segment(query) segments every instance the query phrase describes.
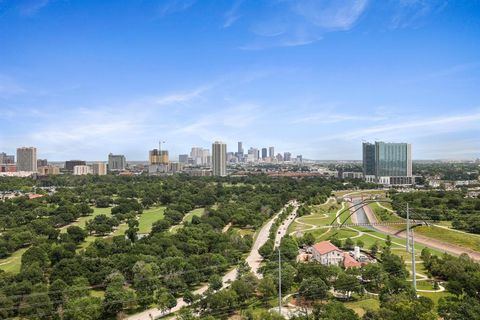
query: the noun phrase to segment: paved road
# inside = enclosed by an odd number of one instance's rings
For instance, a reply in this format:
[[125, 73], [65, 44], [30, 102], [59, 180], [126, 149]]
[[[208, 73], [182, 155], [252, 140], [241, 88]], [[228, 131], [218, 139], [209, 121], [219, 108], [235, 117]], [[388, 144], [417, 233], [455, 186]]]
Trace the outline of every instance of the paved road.
[[[261, 228], [249, 254], [246, 260], [252, 271], [257, 277], [261, 278], [261, 274], [258, 273], [259, 268], [262, 261], [262, 258], [258, 251], [261, 246], [268, 240], [269, 232], [271, 227], [280, 214], [285, 209], [283, 209], [273, 217]], [[150, 309], [134, 315], [129, 316], [127, 320], [149, 320], [168, 315], [178, 311], [183, 307], [189, 305], [180, 297], [177, 301], [177, 305], [169, 311], [163, 312], [155, 308]], [[223, 276], [223, 289], [229, 286], [231, 282], [235, 280], [237, 276], [237, 270], [236, 267]], [[194, 291], [194, 294], [203, 294], [208, 288], [208, 284]], [[295, 202], [290, 202], [286, 205], [295, 205], [295, 213], [298, 208], [298, 204]]]
[[289, 215], [279, 227], [275, 238], [275, 248], [279, 246], [282, 238], [287, 234], [287, 231], [291, 223], [295, 220], [297, 213], [297, 212], [299, 205], [296, 201], [291, 201], [290, 204], [294, 207], [292, 211]]

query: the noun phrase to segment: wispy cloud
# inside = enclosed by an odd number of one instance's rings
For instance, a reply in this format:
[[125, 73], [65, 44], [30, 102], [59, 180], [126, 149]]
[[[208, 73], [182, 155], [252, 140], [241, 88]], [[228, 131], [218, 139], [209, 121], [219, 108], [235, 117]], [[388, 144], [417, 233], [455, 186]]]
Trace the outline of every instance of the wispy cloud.
[[258, 20], [254, 21], [250, 29], [257, 37], [255, 41], [241, 47], [241, 49], [248, 50], [257, 50], [272, 47], [282, 46], [287, 47], [307, 45], [318, 41], [322, 39], [326, 33], [337, 31], [345, 31], [353, 28], [366, 9], [368, 4], [368, 0], [348, 0], [344, 1], [328, 0], [288, 0], [277, 2], [275, 9], [278, 14], [271, 14], [269, 9], [267, 16], [261, 16]]
[[211, 86], [203, 86], [187, 92], [176, 93], [170, 94], [156, 98], [153, 101], [155, 105], [163, 106], [181, 103], [185, 103], [200, 97], [204, 93], [211, 89]]
[[20, 15], [25, 16], [30, 16], [34, 15], [41, 9], [45, 7], [55, 0], [17, 0], [17, 7], [20, 14]]
[[235, 0], [232, 6], [229, 10], [225, 12], [224, 16], [225, 20], [223, 26], [223, 28], [228, 28], [234, 24], [241, 16], [239, 13], [239, 9], [244, 0]]
[[183, 11], [188, 9], [193, 6], [196, 2], [196, 0], [164, 0], [166, 1], [162, 1], [162, 3], [159, 9], [160, 9], [160, 15], [163, 16]]
[[381, 116], [365, 116], [348, 114], [336, 113], [338, 114], [321, 112], [322, 113], [315, 113], [300, 117], [292, 121], [293, 124], [306, 123], [329, 124], [333, 123], [337, 123], [349, 121], [378, 121], [385, 120], [385, 117]]
[[451, 132], [459, 132], [469, 130], [473, 130], [480, 131], [480, 112], [461, 115], [453, 115], [428, 118], [413, 118], [396, 119], [380, 126], [373, 126], [364, 128], [357, 130], [347, 131], [339, 135], [334, 136], [329, 138], [352, 139], [365, 139], [389, 137], [393, 134], [398, 137], [414, 137], [434, 135]]
[[448, 0], [402, 0], [393, 2], [396, 4], [396, 8], [391, 20], [391, 26], [394, 28], [399, 28], [414, 27], [420, 25], [425, 17], [433, 13], [442, 11], [448, 4]]

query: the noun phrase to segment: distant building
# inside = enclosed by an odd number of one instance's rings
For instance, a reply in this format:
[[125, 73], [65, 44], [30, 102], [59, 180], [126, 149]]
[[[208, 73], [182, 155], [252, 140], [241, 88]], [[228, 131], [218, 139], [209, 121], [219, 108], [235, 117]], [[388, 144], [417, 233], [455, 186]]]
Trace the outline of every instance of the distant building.
[[3, 152], [1, 153], [0, 154], [0, 164], [15, 164], [15, 156], [13, 155], [7, 155], [7, 154]]
[[191, 149], [190, 156], [193, 160], [193, 164], [206, 166], [210, 165], [210, 150], [199, 147], [192, 147]]
[[86, 162], [82, 160], [70, 160], [65, 162], [65, 170], [70, 171], [68, 172], [73, 172], [75, 166], [85, 166], [86, 164]]
[[98, 163], [93, 163], [91, 166], [91, 171], [93, 175], [97, 175], [102, 176], [107, 174], [107, 166], [105, 163], [101, 162], [96, 162]]
[[166, 150], [162, 150], [154, 149], [150, 151], [149, 152], [149, 161], [150, 165], [167, 165], [169, 162], [169, 158], [168, 151]]
[[260, 153], [258, 149], [256, 148], [251, 147], [250, 149], [249, 147], [248, 154], [249, 158], [251, 158], [250, 155], [253, 156], [253, 161], [256, 162], [259, 158], [259, 153]]
[[283, 157], [279, 152], [276, 157], [277, 161], [279, 162], [283, 162]]
[[239, 157], [242, 157], [244, 154], [243, 144], [242, 142], [238, 142], [238, 148], [237, 153]]
[[267, 148], [262, 148], [262, 158], [263, 160], [267, 158]]
[[37, 149], [33, 147], [23, 147], [17, 149], [17, 172], [36, 172], [37, 170]]
[[346, 179], [363, 179], [364, 176], [362, 172], [341, 172], [341, 178]]
[[124, 155], [115, 155], [111, 153], [110, 153], [108, 157], [108, 170], [113, 172], [116, 171], [124, 171], [126, 168], [126, 159]]
[[297, 163], [303, 163], [303, 156], [301, 155], [297, 155], [296, 160]]
[[286, 162], [291, 161], [291, 153], [289, 152], [284, 152], [283, 158], [283, 162], [284, 161]]
[[92, 173], [91, 168], [89, 166], [85, 165], [78, 165], [73, 168], [73, 174], [76, 175], [87, 175]]
[[226, 158], [227, 148], [226, 144], [222, 142], [217, 141], [212, 144], [212, 172], [214, 176], [226, 176], [226, 165], [227, 163]]
[[274, 147], [272, 146], [270, 147], [269, 148], [269, 157], [272, 159], [274, 159], [275, 156], [274, 151]]
[[37, 162], [37, 167], [43, 167], [48, 166], [48, 162], [47, 159], [38, 159]]
[[187, 154], [180, 154], [179, 157], [179, 162], [184, 164], [188, 163], [188, 161], [189, 155]]
[[46, 165], [48, 166], [40, 166], [37, 171], [39, 176], [57, 175], [60, 174], [60, 168], [56, 166], [51, 166]]
[[375, 142], [375, 144], [369, 143], [363, 143], [363, 171], [366, 182], [375, 182], [387, 185], [406, 185], [415, 183], [412, 171], [412, 156], [411, 145], [407, 143], [395, 143]]
[[0, 172], [5, 173], [13, 173], [17, 171], [17, 167], [16, 164], [0, 164]]

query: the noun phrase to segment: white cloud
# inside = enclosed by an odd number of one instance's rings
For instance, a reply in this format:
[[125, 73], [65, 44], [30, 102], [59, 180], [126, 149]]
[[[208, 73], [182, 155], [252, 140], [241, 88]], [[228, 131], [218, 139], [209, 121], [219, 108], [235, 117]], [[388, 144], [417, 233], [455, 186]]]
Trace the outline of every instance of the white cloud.
[[185, 103], [200, 97], [204, 93], [211, 89], [211, 86], [202, 86], [191, 91], [178, 93], [170, 94], [156, 98], [154, 98], [154, 104], [162, 106], [176, 104], [181, 103]]
[[188, 9], [195, 4], [196, 0], [164, 0], [163, 2], [162, 0], [162, 4], [160, 7], [160, 15], [163, 16], [183, 11]]
[[223, 28], [228, 28], [234, 24], [241, 16], [238, 11], [240, 7], [244, 0], [236, 0], [232, 6], [229, 10], [225, 12], [224, 16], [225, 20], [223, 26]]
[[420, 119], [419, 118], [411, 119], [395, 119], [384, 125], [368, 127], [363, 129], [348, 131], [342, 134], [329, 138], [352, 139], [383, 139], [386, 137], [400, 137], [404, 138], [434, 135], [451, 132], [459, 132], [469, 130], [480, 130], [480, 112], [470, 114], [436, 117]]

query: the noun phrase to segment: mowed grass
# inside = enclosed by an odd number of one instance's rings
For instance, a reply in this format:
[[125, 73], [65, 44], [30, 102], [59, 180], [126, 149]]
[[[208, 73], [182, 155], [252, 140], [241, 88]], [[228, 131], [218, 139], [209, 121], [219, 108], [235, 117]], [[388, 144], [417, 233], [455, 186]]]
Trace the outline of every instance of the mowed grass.
[[67, 232], [67, 228], [70, 226], [78, 226], [82, 228], [85, 228], [87, 221], [93, 219], [97, 216], [103, 214], [109, 216], [111, 216], [111, 207], [107, 207], [109, 208], [93, 208], [94, 211], [92, 215], [87, 216], [83, 216], [81, 217], [76, 221], [68, 225], [61, 228], [61, 233], [63, 233]]
[[477, 251], [480, 251], [480, 237], [477, 235], [470, 234], [458, 232], [446, 229], [433, 226], [421, 226], [415, 228], [415, 233], [424, 236], [451, 244], [470, 249]]
[[192, 220], [194, 216], [200, 217], [201, 216], [205, 213], [205, 208], [196, 208], [185, 215], [181, 223], [172, 227], [170, 230], [170, 232], [175, 233], [179, 230], [178, 229], [182, 228], [185, 222], [186, 222], [190, 223]]
[[150, 233], [153, 223], [164, 218], [164, 212], [166, 208], [167, 207], [155, 207], [157, 208], [152, 208], [144, 211], [140, 216], [139, 214], [139, 229], [138, 233]]
[[378, 310], [380, 307], [380, 303], [378, 299], [373, 298], [369, 298], [367, 299], [350, 302], [346, 302], [344, 303], [345, 307], [346, 307], [354, 311], [358, 316], [362, 317], [367, 311], [371, 311]]
[[14, 252], [10, 257], [3, 259], [0, 260], [0, 270], [16, 274], [20, 272], [21, 264], [21, 260], [23, 253], [29, 248], [23, 248]]

